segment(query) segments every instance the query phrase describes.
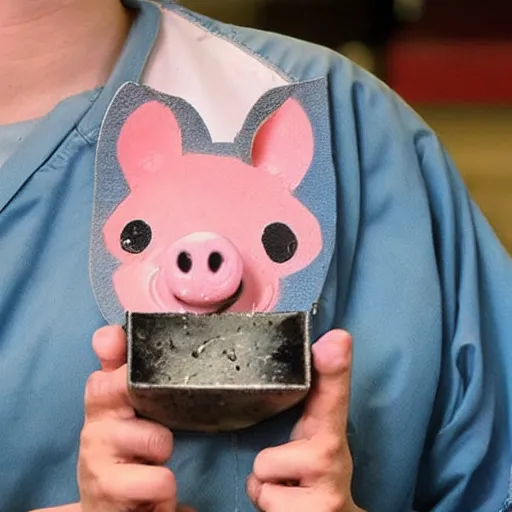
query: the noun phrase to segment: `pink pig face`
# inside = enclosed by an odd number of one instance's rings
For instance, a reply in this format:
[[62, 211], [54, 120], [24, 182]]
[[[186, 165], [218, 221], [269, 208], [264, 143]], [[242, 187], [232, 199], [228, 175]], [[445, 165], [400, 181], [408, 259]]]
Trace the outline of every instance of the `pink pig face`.
[[260, 127], [253, 140], [251, 166], [233, 157], [183, 153], [180, 127], [171, 109], [156, 100], [142, 105], [130, 115], [121, 131], [117, 148], [119, 162], [131, 191], [105, 224], [103, 233], [107, 249], [121, 263], [113, 278], [115, 291], [124, 309], [139, 312], [189, 312], [204, 313], [226, 311], [271, 311], [279, 300], [280, 279], [306, 267], [317, 257], [323, 247], [319, 222], [293, 194], [310, 166], [314, 149], [312, 128], [304, 111], [296, 100], [289, 99]]

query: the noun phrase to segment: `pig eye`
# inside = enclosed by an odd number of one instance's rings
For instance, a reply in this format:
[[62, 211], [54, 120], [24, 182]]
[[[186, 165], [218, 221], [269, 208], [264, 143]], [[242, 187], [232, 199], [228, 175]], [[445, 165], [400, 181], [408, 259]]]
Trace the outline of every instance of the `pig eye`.
[[262, 243], [267, 254], [271, 260], [277, 263], [284, 263], [290, 260], [296, 253], [298, 246], [298, 241], [296, 236], [290, 228], [286, 224], [280, 223], [274, 223], [267, 226], [264, 231], [262, 237]]
[[138, 254], [144, 251], [150, 243], [152, 238], [152, 232], [150, 226], [141, 220], [136, 220], [127, 224], [124, 228], [121, 234], [120, 239], [121, 248], [125, 251], [132, 254]]

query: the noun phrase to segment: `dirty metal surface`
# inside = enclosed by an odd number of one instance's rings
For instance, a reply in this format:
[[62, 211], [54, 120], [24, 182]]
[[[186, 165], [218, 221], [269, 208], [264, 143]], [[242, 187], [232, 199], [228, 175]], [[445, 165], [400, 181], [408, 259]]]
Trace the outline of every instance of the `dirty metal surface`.
[[256, 313], [252, 314], [226, 313], [216, 315], [127, 313], [128, 357], [128, 388], [133, 405], [140, 415], [159, 422], [174, 430], [211, 431], [235, 430], [247, 427], [285, 410], [300, 402], [309, 391], [311, 379], [309, 313]]

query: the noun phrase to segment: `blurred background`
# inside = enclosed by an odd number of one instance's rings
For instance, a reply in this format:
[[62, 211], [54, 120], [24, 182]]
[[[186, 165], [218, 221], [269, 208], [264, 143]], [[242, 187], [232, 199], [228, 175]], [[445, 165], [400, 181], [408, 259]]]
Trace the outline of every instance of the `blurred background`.
[[182, 4], [194, 10], [229, 23], [254, 27], [281, 33], [327, 46], [345, 55], [385, 81], [419, 112], [438, 133], [453, 157], [474, 198], [507, 248], [512, 254], [512, 0], [218, 0], [181, 0]]

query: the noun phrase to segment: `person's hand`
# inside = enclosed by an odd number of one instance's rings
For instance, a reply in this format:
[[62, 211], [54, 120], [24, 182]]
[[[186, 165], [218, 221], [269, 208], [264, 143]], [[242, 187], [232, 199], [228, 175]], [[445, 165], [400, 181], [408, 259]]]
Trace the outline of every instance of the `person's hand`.
[[162, 465], [171, 457], [173, 446], [173, 437], [168, 429], [158, 424], [137, 418], [128, 398], [126, 366], [126, 337], [121, 327], [108, 326], [97, 331], [93, 338], [93, 347], [101, 363], [101, 370], [91, 375], [86, 385], [85, 400], [85, 421], [81, 436], [78, 469], [78, 479], [81, 501], [81, 512], [191, 512], [190, 508], [178, 506], [176, 500], [176, 482], [173, 473]]
[[29, 511], [32, 512], [80, 512], [82, 511], [81, 506], [78, 502], [73, 504], [56, 507], [40, 509]]
[[347, 332], [333, 330], [313, 345], [313, 358], [316, 377], [302, 417], [296, 425], [290, 442], [282, 446], [264, 449], [255, 459], [253, 470], [247, 481], [247, 494], [258, 509], [264, 512], [351, 512], [362, 511], [355, 504], [351, 495], [351, 485], [353, 466], [346, 434], [349, 400], [352, 339]]

